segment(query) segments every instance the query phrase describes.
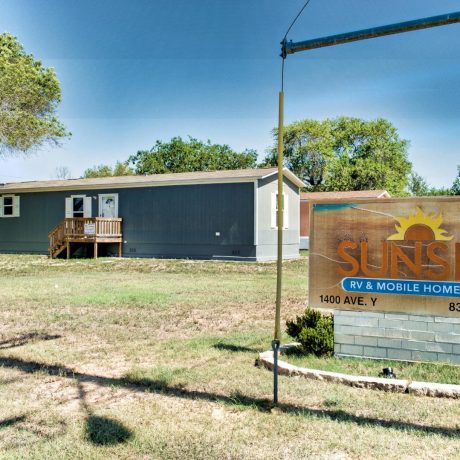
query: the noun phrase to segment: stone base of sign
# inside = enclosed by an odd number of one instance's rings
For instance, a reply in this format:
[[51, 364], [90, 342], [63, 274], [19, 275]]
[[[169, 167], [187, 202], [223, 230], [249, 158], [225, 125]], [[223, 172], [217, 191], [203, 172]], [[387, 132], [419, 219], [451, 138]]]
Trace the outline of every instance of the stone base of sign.
[[308, 250], [309, 248], [309, 237], [300, 237], [300, 240], [299, 249], [304, 250]]
[[433, 361], [460, 364], [460, 318], [405, 314], [349, 311], [334, 310], [334, 351], [337, 356], [351, 356], [411, 361]]
[[[421, 396], [442, 397], [460, 399], [460, 385], [445, 384], [381, 378], [375, 377], [357, 376], [306, 368], [298, 367], [278, 359], [278, 375], [297, 376], [309, 379], [320, 380], [330, 382], [339, 383], [354, 387], [410, 394]], [[273, 351], [270, 350], [259, 354], [258, 364], [269, 370], [273, 370], [274, 366], [274, 362]], [[281, 347], [280, 352], [288, 348], [299, 345], [297, 344], [289, 344]]]

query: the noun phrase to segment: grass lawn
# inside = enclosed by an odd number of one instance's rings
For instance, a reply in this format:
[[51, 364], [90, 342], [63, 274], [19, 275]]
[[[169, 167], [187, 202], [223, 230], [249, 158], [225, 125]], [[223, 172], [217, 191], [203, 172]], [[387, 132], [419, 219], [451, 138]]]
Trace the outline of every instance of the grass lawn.
[[319, 358], [312, 355], [307, 356], [292, 352], [288, 352], [281, 357], [281, 359], [299, 367], [303, 367], [347, 374], [376, 377], [382, 372], [382, 368], [391, 367], [396, 375], [396, 378], [413, 381], [436, 382], [460, 385], [460, 366], [451, 365], [442, 363], [405, 362], [401, 361], [377, 360], [354, 358]]
[[[258, 353], [269, 348], [273, 328], [276, 264], [229, 263], [217, 262], [118, 259], [51, 261], [42, 256], [0, 256], [2, 304], [0, 347], [0, 458], [79, 459], [136, 458], [145, 459], [194, 458], [301, 459], [311, 457], [329, 459], [366, 458], [460, 458], [460, 401], [391, 394], [296, 378], [279, 377], [281, 408], [271, 411], [272, 374], [253, 365]], [[307, 258], [285, 263], [283, 319], [299, 314], [305, 309], [307, 292]]]

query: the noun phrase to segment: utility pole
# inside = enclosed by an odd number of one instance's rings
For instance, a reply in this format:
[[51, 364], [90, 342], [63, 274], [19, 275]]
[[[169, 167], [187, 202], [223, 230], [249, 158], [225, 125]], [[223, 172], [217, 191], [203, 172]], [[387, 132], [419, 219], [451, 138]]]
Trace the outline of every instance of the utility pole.
[[282, 83], [279, 95], [278, 134], [278, 165], [277, 228], [278, 232], [277, 271], [277, 283], [274, 339], [272, 345], [274, 356], [274, 403], [278, 404], [277, 360], [281, 337], [281, 302], [282, 280], [282, 261], [283, 227], [283, 153], [284, 97], [284, 61], [288, 55], [303, 51], [332, 46], [385, 36], [452, 24], [460, 22], [460, 11], [436, 16], [371, 28], [298, 42], [287, 41], [285, 37], [281, 43], [282, 71]]

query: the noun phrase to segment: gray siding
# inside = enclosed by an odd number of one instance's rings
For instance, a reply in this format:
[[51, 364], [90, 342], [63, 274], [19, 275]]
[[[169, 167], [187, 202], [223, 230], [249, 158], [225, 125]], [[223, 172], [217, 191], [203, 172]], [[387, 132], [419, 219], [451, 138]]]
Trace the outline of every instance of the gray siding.
[[[241, 184], [224, 184], [154, 187], [141, 189], [130, 189], [120, 190], [119, 215], [124, 219], [123, 228], [125, 256], [127, 252], [138, 256], [191, 257], [210, 257], [214, 258], [231, 257], [255, 258], [253, 206], [253, 183], [243, 183]], [[216, 236], [216, 232], [220, 232], [220, 236]]]
[[[0, 218], [0, 252], [29, 253], [46, 253], [48, 248], [48, 232], [65, 218], [65, 198], [71, 195], [81, 195], [92, 196], [92, 216], [98, 216], [98, 195], [104, 193], [119, 193], [119, 215], [123, 220], [123, 255], [141, 257], [244, 258], [255, 261], [256, 253], [254, 242], [254, 183], [184, 185], [157, 187], [133, 188], [55, 192], [20, 193], [20, 218]], [[216, 232], [220, 232], [220, 236], [216, 236]]]
[[[272, 226], [272, 194], [277, 194], [277, 176], [274, 175], [266, 179], [258, 181], [257, 201], [258, 205], [257, 230], [257, 260], [272, 260], [276, 258], [277, 252], [277, 229]], [[293, 184], [284, 177], [284, 192], [288, 197], [288, 228], [283, 230], [283, 258], [295, 258], [299, 257], [300, 221], [300, 196], [298, 187]]]

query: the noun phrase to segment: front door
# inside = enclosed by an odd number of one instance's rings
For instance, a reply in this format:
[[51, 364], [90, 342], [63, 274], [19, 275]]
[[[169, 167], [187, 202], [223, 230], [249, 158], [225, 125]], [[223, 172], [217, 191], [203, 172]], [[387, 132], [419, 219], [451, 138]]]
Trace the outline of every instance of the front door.
[[99, 197], [99, 217], [103, 217], [114, 218], [118, 217], [118, 194], [100, 194]]

